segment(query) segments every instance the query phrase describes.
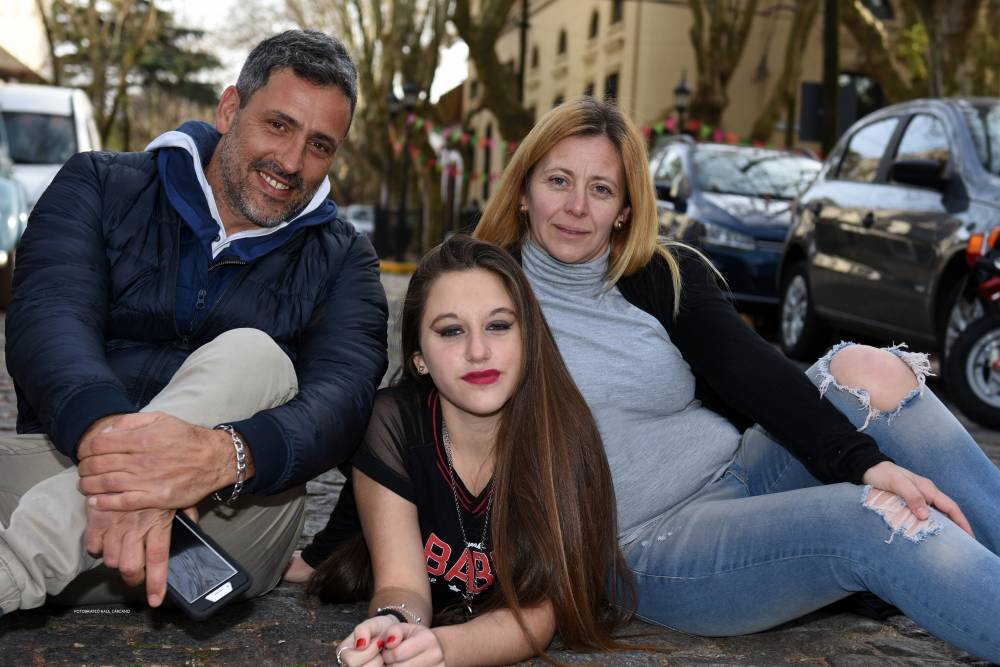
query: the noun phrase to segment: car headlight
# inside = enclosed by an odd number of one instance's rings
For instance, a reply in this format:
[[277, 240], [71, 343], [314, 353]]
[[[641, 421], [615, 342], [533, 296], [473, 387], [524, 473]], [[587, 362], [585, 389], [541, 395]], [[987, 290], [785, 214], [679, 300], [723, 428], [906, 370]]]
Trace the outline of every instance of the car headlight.
[[754, 238], [748, 235], [718, 224], [709, 222], [702, 222], [702, 226], [704, 230], [704, 235], [701, 241], [705, 244], [728, 247], [740, 250], [753, 250], [756, 246]]

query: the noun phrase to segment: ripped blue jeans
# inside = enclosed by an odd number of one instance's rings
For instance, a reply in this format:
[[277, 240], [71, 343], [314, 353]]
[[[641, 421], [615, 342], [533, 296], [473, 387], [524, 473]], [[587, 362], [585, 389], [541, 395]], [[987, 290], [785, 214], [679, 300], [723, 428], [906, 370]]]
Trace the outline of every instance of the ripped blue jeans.
[[976, 532], [977, 541], [933, 508], [930, 519], [919, 522], [896, 496], [853, 484], [820, 484], [803, 465], [758, 426], [745, 432], [734, 462], [721, 478], [663, 516], [646, 523], [639, 536], [623, 546], [626, 559], [635, 576], [639, 595], [637, 614], [640, 618], [688, 633], [710, 636], [736, 635], [762, 631], [801, 616], [858, 591], [869, 590], [896, 606], [934, 635], [981, 658], [1000, 661], [1000, 472], [936, 396], [923, 386], [927, 360], [896, 347], [889, 350], [907, 362], [918, 378], [918, 385], [893, 412], [883, 413], [869, 405], [867, 394], [836, 384], [829, 372], [829, 359], [843, 346], [838, 346], [806, 372], [812, 381], [857, 426], [876, 439], [880, 448], [900, 465], [931, 480], [960, 506]]

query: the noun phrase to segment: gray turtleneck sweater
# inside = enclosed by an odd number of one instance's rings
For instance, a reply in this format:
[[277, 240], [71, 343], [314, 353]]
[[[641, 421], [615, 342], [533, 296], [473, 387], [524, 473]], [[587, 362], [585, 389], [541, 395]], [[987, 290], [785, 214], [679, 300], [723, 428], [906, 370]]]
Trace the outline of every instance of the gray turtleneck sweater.
[[733, 425], [695, 400], [695, 377], [660, 323], [651, 315], [628, 303], [616, 287], [604, 288], [609, 253], [582, 264], [561, 264], [526, 238], [522, 248], [522, 263], [570, 372], [593, 413], [603, 439], [615, 485], [620, 530], [625, 541], [639, 524], [669, 510], [720, 476], [733, 459], [741, 436]]

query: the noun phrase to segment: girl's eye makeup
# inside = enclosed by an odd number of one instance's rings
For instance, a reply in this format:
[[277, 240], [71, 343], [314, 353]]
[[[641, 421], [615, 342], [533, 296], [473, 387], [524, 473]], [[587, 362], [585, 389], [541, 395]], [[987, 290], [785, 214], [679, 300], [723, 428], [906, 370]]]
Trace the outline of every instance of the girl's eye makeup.
[[448, 326], [442, 328], [437, 331], [438, 335], [445, 338], [457, 336], [463, 334], [463, 329], [459, 326], [454, 325]]
[[488, 331], [496, 331], [501, 332], [510, 330], [514, 326], [514, 322], [502, 320], [497, 321], [491, 322], [486, 327]]

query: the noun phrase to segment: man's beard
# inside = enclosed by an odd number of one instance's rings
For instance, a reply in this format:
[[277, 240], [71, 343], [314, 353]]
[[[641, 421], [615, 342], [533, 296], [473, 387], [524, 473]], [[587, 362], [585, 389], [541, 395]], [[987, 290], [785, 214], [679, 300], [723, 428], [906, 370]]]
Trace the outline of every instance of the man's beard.
[[[311, 192], [305, 192], [302, 179], [299, 175], [285, 173], [273, 160], [255, 160], [245, 165], [241, 165], [241, 141], [237, 138], [238, 116], [229, 132], [220, 139], [220, 170], [223, 187], [223, 195], [229, 207], [241, 214], [254, 225], [263, 228], [273, 228], [285, 221], [292, 219], [301, 212], [312, 198], [318, 186]], [[292, 188], [301, 194], [294, 198], [282, 209], [273, 213], [261, 210], [254, 202], [251, 196], [250, 178], [254, 178], [256, 171], [269, 172], [279, 177]]]

